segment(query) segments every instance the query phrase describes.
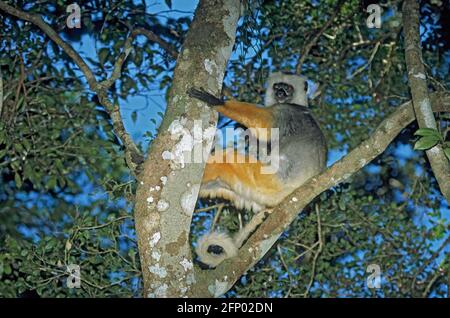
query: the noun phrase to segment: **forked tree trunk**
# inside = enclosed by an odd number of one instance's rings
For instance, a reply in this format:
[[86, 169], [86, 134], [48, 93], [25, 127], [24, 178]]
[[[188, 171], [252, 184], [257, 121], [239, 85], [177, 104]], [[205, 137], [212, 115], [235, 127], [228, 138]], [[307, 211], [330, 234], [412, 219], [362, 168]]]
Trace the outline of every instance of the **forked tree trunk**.
[[221, 90], [226, 65], [233, 48], [236, 30], [242, 3], [238, 0], [201, 0], [196, 10], [194, 19], [190, 27], [181, 52], [178, 57], [172, 85], [170, 89], [167, 109], [156, 139], [151, 146], [139, 178], [135, 204], [135, 220], [144, 286], [144, 297], [168, 297], [199, 296], [193, 286], [199, 283], [194, 269], [189, 237], [192, 215], [197, 197], [205, 162], [180, 164], [163, 158], [176, 157], [180, 149], [189, 150], [203, 145], [205, 153], [209, 153], [212, 143], [211, 134], [207, 135], [198, 143], [189, 138], [187, 131], [191, 133], [195, 121], [201, 121], [202, 130], [214, 134], [217, 115], [202, 103], [188, 97], [185, 91], [192, 86], [202, 87], [218, 95]]

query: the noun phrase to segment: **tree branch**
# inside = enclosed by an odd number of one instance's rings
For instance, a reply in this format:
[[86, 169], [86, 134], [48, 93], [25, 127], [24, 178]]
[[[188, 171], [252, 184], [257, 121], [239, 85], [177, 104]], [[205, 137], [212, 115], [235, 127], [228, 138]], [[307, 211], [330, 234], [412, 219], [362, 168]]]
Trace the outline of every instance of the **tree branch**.
[[134, 37], [138, 35], [142, 35], [146, 36], [149, 40], [158, 43], [173, 59], [177, 59], [178, 55], [178, 51], [170, 44], [165, 41], [160, 37], [153, 32], [144, 28], [137, 28], [132, 31], [132, 36]]
[[[241, 276], [253, 266], [266, 254], [282, 233], [295, 219], [300, 212], [317, 196], [324, 191], [346, 180], [381, 154], [400, 132], [415, 119], [413, 107], [411, 102], [407, 102], [398, 107], [396, 111], [384, 120], [381, 123], [368, 139], [364, 141], [347, 155], [319, 175], [312, 178], [296, 190], [277, 206], [269, 216], [248, 240], [239, 251], [238, 256], [228, 260], [219, 265], [215, 270], [205, 271], [198, 269], [197, 278], [201, 281], [200, 285], [207, 285], [209, 289], [199, 291], [200, 295], [206, 297], [211, 296], [211, 291], [216, 292], [212, 295], [219, 296], [228, 291]], [[434, 112], [450, 112], [450, 93], [433, 93], [431, 97]]]
[[136, 36], [141, 35], [145, 35], [148, 39], [157, 43], [165, 50], [169, 53], [172, 58], [176, 59], [179, 53], [169, 44], [163, 40], [151, 31], [143, 28], [138, 28], [131, 31], [131, 34], [127, 38], [124, 45], [122, 51], [119, 56], [115, 61], [113, 71], [110, 77], [100, 83], [103, 89], [109, 89], [113, 85], [116, 80], [120, 78], [121, 74], [122, 67], [128, 56], [131, 52], [133, 48], [132, 43]]
[[[420, 41], [419, 22], [419, 2], [416, 0], [405, 0], [403, 6], [403, 22], [405, 42], [405, 57], [408, 73], [408, 77], [414, 109], [419, 128], [426, 128], [437, 129], [437, 125], [433, 113], [429, 99], [425, 68], [422, 62], [422, 54]], [[450, 165], [445, 155], [441, 145], [437, 145], [425, 151], [441, 191], [450, 205]]]
[[[195, 284], [198, 280], [195, 275], [189, 235], [192, 217], [206, 160], [185, 160], [180, 148], [188, 152], [197, 152], [196, 146], [200, 146], [205, 154], [209, 154], [213, 141], [203, 137], [198, 144], [189, 138], [193, 130], [214, 132], [218, 115], [204, 104], [189, 97], [186, 92], [191, 86], [206, 87], [209, 91], [219, 93], [223, 82], [224, 72], [234, 44], [236, 30], [241, 8], [239, 0], [200, 0], [186, 37], [182, 50], [178, 56], [171, 87], [169, 91], [168, 105], [156, 139], [151, 144], [147, 158], [144, 163], [137, 190], [134, 210], [135, 222], [144, 287], [144, 297], [173, 297], [196, 296]], [[163, 160], [170, 158], [174, 160]]]

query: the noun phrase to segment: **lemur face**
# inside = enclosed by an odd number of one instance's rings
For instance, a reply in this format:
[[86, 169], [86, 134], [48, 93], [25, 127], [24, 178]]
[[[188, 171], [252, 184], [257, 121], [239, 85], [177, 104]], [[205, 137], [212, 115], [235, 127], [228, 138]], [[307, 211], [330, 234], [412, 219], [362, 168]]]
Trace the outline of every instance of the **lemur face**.
[[291, 85], [283, 82], [279, 82], [274, 84], [273, 83], [274, 97], [278, 103], [287, 103], [291, 101], [294, 94], [294, 87]]

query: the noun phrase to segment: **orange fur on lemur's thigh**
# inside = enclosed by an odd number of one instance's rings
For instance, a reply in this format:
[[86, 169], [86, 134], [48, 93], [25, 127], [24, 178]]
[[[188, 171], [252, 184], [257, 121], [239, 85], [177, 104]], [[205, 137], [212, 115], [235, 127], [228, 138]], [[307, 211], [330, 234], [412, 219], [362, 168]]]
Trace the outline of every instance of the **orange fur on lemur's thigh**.
[[[259, 107], [253, 104], [232, 100], [230, 101], [225, 101], [224, 105], [216, 106], [213, 108], [227, 117], [240, 123], [250, 129], [254, 129], [261, 128], [268, 129], [272, 128], [273, 121], [272, 108], [268, 107]], [[263, 141], [270, 137], [270, 130], [267, 135], [262, 133], [257, 132], [257, 138]]]
[[[200, 191], [200, 196], [214, 198], [218, 197], [233, 202], [236, 207], [243, 208], [252, 209], [256, 211], [268, 206], [273, 206], [277, 204], [285, 191], [285, 187], [279, 180], [277, 174], [261, 174], [263, 164], [252, 157], [246, 156], [232, 149], [224, 150], [223, 152], [210, 156], [206, 165], [202, 182], [202, 187]], [[250, 129], [255, 136], [261, 141], [267, 141], [270, 137], [270, 130], [273, 126], [273, 113], [271, 107], [259, 107], [253, 104], [233, 100], [229, 101], [225, 101], [224, 105], [214, 106], [214, 109], [227, 117], [240, 123]]]
[[[276, 174], [262, 174], [261, 171], [263, 164], [257, 160], [250, 161], [248, 156], [241, 155], [235, 150], [229, 150], [222, 153], [223, 157], [222, 162], [216, 162], [217, 156], [212, 155], [208, 160], [204, 173], [202, 184], [206, 185], [210, 182], [218, 182], [224, 185], [213, 189], [207, 189], [201, 190], [201, 196], [208, 197], [220, 197], [234, 202], [236, 206], [241, 207], [246, 204], [240, 203], [242, 200], [255, 202], [260, 206], [270, 206], [277, 203], [279, 195], [283, 189], [283, 185], [279, 180]], [[225, 156], [231, 151], [233, 152], [232, 158], [232, 162], [225, 162]]]

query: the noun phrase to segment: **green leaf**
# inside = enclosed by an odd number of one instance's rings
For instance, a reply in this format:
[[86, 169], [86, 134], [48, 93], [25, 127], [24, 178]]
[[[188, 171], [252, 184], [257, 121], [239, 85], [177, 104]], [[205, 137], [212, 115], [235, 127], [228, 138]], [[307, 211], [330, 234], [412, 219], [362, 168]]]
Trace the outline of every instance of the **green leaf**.
[[7, 151], [7, 149], [3, 149], [5, 150], [0, 150], [0, 159], [4, 157], [6, 155]]
[[443, 139], [440, 133], [436, 129], [428, 128], [423, 128], [419, 129], [413, 134], [417, 136], [423, 136], [421, 137], [428, 136], [432, 136], [436, 138], [441, 141], [443, 141]]
[[439, 138], [436, 138], [436, 136], [426, 136], [421, 138], [415, 143], [414, 148], [416, 150], [425, 150], [429, 149], [434, 146], [439, 142]]
[[419, 128], [414, 134], [414, 135], [419, 136], [428, 136], [433, 135], [438, 132], [437, 131], [437, 130], [430, 128]]
[[9, 264], [5, 264], [3, 270], [3, 271], [6, 275], [10, 275], [12, 272], [12, 270]]
[[448, 159], [450, 160], [450, 148], [444, 148], [444, 152]]
[[16, 172], [14, 176], [15, 184], [16, 182], [16, 187], [19, 188], [22, 186], [22, 180], [20, 175]]
[[57, 182], [57, 178], [55, 176], [51, 176], [48, 180], [46, 185], [47, 189], [52, 189], [56, 187]]
[[27, 152], [30, 151], [31, 147], [31, 145], [29, 141], [27, 139], [23, 139], [22, 144]]
[[22, 144], [17, 143], [13, 145], [14, 148], [16, 152], [21, 153], [25, 152], [24, 151], [24, 146], [23, 148]]
[[343, 197], [341, 197], [341, 198], [338, 202], [339, 209], [343, 211], [345, 211], [345, 207], [346, 208], [345, 202]]
[[33, 176], [34, 171], [33, 168], [29, 162], [25, 162], [24, 167], [24, 178], [28, 178], [28, 179]]
[[107, 48], [101, 48], [99, 51], [99, 60], [102, 65], [105, 63], [107, 56], [108, 58], [109, 53], [109, 49]]
[[56, 159], [55, 162], [55, 166], [58, 170], [60, 173], [64, 173], [64, 166], [61, 160], [60, 159]]
[[134, 62], [137, 67], [140, 67], [142, 65], [143, 59], [143, 55], [141, 50], [136, 50], [135, 56], [134, 58]]
[[166, 5], [171, 9], [172, 9], [172, 0], [165, 0]]

